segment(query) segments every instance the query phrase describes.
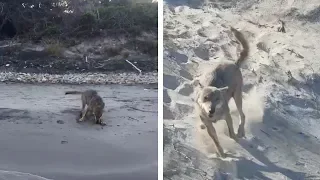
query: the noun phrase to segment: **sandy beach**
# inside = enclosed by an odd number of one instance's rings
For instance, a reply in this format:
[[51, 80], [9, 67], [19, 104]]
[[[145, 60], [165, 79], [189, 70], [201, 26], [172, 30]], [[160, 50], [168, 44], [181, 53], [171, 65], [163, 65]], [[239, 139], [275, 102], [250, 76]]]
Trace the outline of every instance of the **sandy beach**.
[[[0, 110], [0, 145], [0, 180], [38, 180], [43, 179], [66, 180], [82, 180], [93, 179], [97, 180], [114, 179], [132, 179], [136, 180], [145, 179], [157, 179], [157, 91], [154, 86], [93, 85], [55, 85], [7, 84], [1, 83], [0, 94], [1, 105]], [[107, 125], [102, 127], [89, 122], [77, 123], [76, 119], [81, 106], [80, 95], [74, 95], [64, 96], [64, 90], [83, 90], [89, 88], [97, 90], [104, 100], [106, 105], [103, 117]]]
[[[320, 140], [319, 125], [320, 60], [319, 46], [320, 36], [319, 1], [313, 0], [307, 2], [300, 0], [274, 1], [263, 0], [259, 1], [168, 1], [164, 2], [164, 118], [164, 176], [166, 180], [191, 179], [278, 179], [291, 179], [296, 180], [320, 178]], [[243, 95], [243, 107], [246, 118], [246, 138], [241, 140], [237, 143], [229, 138], [225, 121], [220, 121], [214, 125], [217, 129], [220, 142], [228, 157], [224, 159], [217, 157], [213, 143], [205, 131], [200, 130], [193, 104], [197, 88], [191, 83], [222, 62], [233, 62], [238, 57], [241, 47], [230, 30], [230, 25], [242, 31], [249, 43], [250, 49], [249, 57], [241, 68], [244, 80]], [[234, 122], [235, 131], [237, 131], [239, 120], [239, 114], [232, 99], [229, 104]], [[282, 20], [286, 31], [278, 31], [281, 26]]]

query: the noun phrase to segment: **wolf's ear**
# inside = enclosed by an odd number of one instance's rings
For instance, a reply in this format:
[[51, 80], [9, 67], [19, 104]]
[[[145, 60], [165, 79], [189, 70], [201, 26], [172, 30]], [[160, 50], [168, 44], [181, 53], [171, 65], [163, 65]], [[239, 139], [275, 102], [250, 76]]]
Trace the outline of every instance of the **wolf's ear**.
[[219, 87], [219, 91], [223, 94], [226, 94], [229, 88], [227, 85], [226, 87], [220, 88]]

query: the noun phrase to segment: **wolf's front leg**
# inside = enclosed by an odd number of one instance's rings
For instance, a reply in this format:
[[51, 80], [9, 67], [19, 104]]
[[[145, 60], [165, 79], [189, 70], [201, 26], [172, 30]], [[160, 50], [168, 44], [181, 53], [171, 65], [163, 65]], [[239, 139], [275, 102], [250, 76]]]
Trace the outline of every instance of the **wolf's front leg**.
[[218, 139], [216, 131], [211, 122], [208, 121], [203, 119], [202, 117], [201, 119], [202, 121], [206, 127], [207, 131], [209, 135], [213, 140], [218, 152], [218, 153], [221, 157], [225, 158], [226, 156], [222, 148]]
[[86, 116], [87, 113], [89, 109], [89, 107], [87, 107], [84, 112], [83, 114], [82, 112], [82, 117], [77, 121], [82, 122]]
[[238, 137], [236, 135], [234, 131], [232, 118], [229, 112], [225, 115], [225, 119], [228, 127], [229, 132], [229, 136], [236, 141], [238, 141]]
[[95, 123], [98, 124], [100, 124], [101, 126], [102, 122], [102, 118], [97, 116], [97, 115], [94, 111], [93, 114], [95, 119]]

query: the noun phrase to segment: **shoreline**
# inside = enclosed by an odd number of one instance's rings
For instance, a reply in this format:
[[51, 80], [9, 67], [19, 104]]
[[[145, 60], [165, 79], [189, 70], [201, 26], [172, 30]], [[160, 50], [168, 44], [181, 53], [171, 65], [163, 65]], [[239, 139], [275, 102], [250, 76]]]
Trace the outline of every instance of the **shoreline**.
[[158, 84], [158, 72], [148, 72], [140, 74], [131, 72], [115, 73], [110, 72], [106, 73], [77, 73], [59, 74], [37, 73], [32, 73], [10, 72], [0, 72], [0, 82], [5, 83], [16, 83], [39, 84], [70, 84], [74, 85], [81, 84], [93, 84], [98, 85], [111, 84], [132, 85], [147, 84], [145, 85], [152, 84]]

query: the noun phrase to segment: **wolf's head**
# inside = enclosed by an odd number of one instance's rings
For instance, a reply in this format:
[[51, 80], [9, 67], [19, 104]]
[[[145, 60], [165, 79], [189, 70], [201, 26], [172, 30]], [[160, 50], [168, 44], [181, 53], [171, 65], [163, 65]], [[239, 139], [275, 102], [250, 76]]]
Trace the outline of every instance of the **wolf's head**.
[[228, 87], [219, 88], [208, 86], [210, 87], [203, 87], [201, 84], [199, 89], [198, 94], [196, 101], [201, 109], [206, 115], [207, 116], [211, 118], [214, 114], [216, 111], [216, 109], [219, 105], [219, 107], [225, 103], [225, 94], [227, 93]]

